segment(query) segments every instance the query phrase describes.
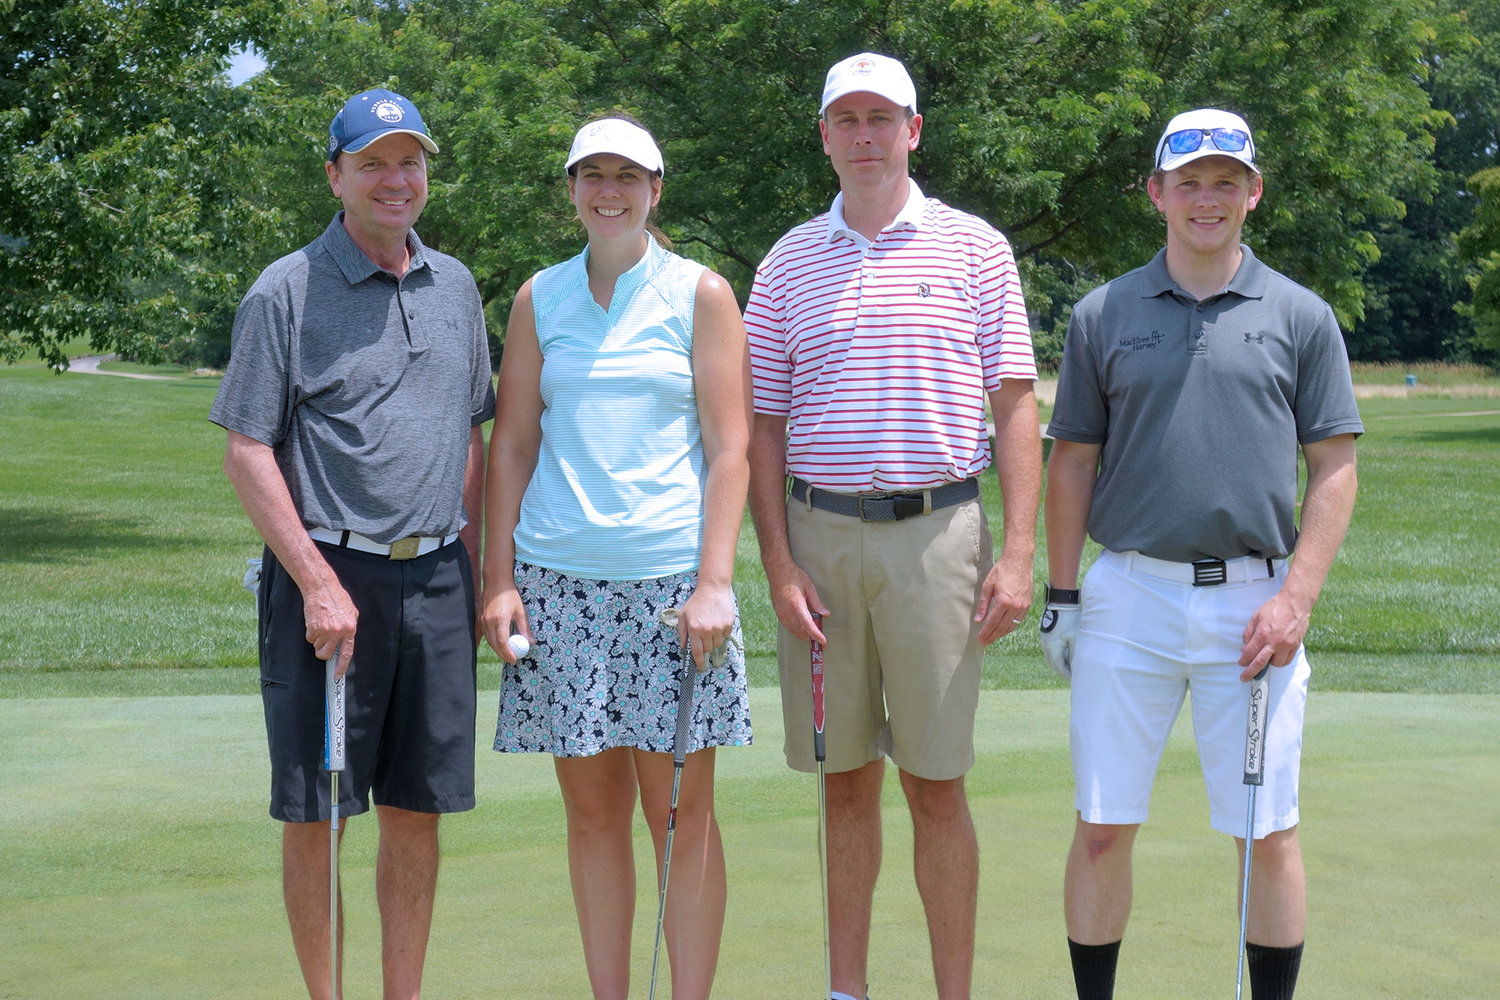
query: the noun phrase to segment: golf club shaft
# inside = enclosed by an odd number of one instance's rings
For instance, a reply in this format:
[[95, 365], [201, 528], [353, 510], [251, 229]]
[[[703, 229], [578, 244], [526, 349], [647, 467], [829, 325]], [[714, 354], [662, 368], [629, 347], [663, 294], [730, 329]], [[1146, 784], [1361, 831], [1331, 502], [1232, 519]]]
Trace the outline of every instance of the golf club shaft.
[[697, 671], [691, 656], [684, 656], [685, 666], [679, 693], [673, 748], [674, 772], [664, 849], [655, 940], [648, 997], [654, 1000], [665, 911], [682, 771], [685, 763], [691, 720], [694, 684]]
[[330, 999], [338, 1000], [338, 908], [339, 886], [338, 856], [339, 840], [339, 774], [344, 769], [346, 752], [345, 678], [337, 675], [343, 647], [340, 643], [325, 668], [325, 734], [324, 765], [330, 776], [329, 950], [330, 954]]
[[1256, 800], [1257, 789], [1263, 782], [1269, 680], [1267, 667], [1254, 677], [1250, 684], [1243, 783], [1247, 786], [1247, 811], [1240, 905], [1239, 947], [1238, 951], [1235, 1000], [1242, 999], [1253, 849]]
[[[825, 681], [822, 645], [815, 639], [810, 641], [810, 659], [814, 736], [814, 752], [817, 765], [818, 783], [820, 882], [821, 883], [825, 969], [825, 999], [832, 1000], [831, 971], [831, 944], [829, 899], [826, 791], [825, 690]], [[821, 628], [821, 615], [813, 614], [814, 625]]]

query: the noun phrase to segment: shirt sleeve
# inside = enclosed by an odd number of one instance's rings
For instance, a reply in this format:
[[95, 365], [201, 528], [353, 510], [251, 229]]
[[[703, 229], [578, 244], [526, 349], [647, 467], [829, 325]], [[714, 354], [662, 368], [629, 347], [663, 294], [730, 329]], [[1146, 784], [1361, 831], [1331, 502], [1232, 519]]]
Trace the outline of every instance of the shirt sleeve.
[[757, 272], [746, 307], [744, 317], [751, 357], [753, 388], [753, 403], [755, 412], [773, 415], [787, 415], [791, 408], [791, 363], [788, 355], [782, 286], [772, 273], [773, 269], [764, 264]]
[[1299, 443], [1305, 444], [1348, 433], [1363, 434], [1363, 427], [1353, 390], [1352, 381], [1344, 340], [1331, 308], [1321, 302], [1321, 315], [1311, 326], [1310, 333], [1299, 347], [1297, 389], [1293, 408]]
[[1088, 316], [1095, 312], [1091, 299], [1086, 298], [1072, 310], [1065, 339], [1053, 409], [1047, 432], [1052, 438], [1096, 445], [1103, 442], [1108, 425], [1108, 411], [1088, 330]]
[[278, 445], [288, 432], [290, 417], [289, 371], [293, 322], [292, 296], [274, 268], [263, 273], [239, 305], [233, 325], [229, 363], [209, 415], [210, 421], [270, 446]]
[[473, 329], [473, 354], [471, 367], [472, 383], [471, 402], [471, 426], [479, 426], [495, 417], [496, 398], [486, 325], [482, 301], [475, 285], [472, 291], [474, 302]]
[[986, 392], [997, 391], [1004, 379], [1036, 380], [1037, 373], [1027, 311], [1018, 271], [1011, 247], [1002, 234], [998, 236], [982, 261], [979, 279], [979, 331]]

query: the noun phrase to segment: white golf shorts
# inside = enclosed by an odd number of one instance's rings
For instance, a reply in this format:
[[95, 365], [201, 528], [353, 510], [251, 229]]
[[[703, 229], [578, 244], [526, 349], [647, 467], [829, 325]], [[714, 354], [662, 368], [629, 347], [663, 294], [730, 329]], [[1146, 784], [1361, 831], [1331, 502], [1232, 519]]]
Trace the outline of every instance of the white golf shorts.
[[[1274, 578], [1199, 587], [1154, 575], [1146, 559], [1105, 550], [1091, 567], [1083, 583], [1080, 631], [1073, 659], [1070, 736], [1077, 808], [1083, 821], [1099, 824], [1141, 824], [1147, 819], [1151, 789], [1168, 738], [1186, 696], [1191, 692], [1193, 728], [1209, 802], [1211, 828], [1235, 836], [1244, 836], [1248, 795], [1243, 781], [1249, 684], [1239, 680], [1242, 632], [1256, 610], [1277, 593], [1285, 578], [1286, 563], [1276, 561]], [[1310, 667], [1302, 647], [1289, 665], [1271, 668], [1263, 785], [1257, 791], [1255, 838], [1293, 827], [1299, 822], [1298, 791], [1303, 724]]]

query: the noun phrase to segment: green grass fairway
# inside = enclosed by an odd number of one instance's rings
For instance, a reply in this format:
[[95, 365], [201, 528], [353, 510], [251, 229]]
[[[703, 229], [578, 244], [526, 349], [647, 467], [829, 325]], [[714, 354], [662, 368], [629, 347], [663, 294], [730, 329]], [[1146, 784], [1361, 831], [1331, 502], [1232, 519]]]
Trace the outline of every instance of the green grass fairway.
[[[148, 380], [52, 373], [23, 363], [0, 375], [0, 999], [254, 1000], [302, 993], [280, 900], [279, 826], [266, 815], [267, 766], [253, 640], [253, 602], [240, 586], [245, 560], [261, 548], [220, 469], [225, 435], [205, 420], [216, 379]], [[1314, 664], [1303, 777], [1303, 843], [1309, 866], [1310, 932], [1299, 997], [1309, 1000], [1488, 1000], [1500, 993], [1500, 869], [1493, 856], [1500, 825], [1500, 623], [1500, 522], [1493, 510], [1500, 470], [1500, 408], [1489, 385], [1476, 395], [1447, 384], [1454, 372], [1422, 370], [1422, 391], [1362, 400], [1361, 492], [1352, 527], [1307, 634]], [[967, 783], [981, 837], [982, 874], [975, 996], [1055, 1000], [1073, 995], [1061, 911], [1062, 866], [1073, 826], [1065, 691], [1040, 658], [1033, 618], [988, 653], [978, 729], [979, 759]], [[489, 753], [498, 661], [487, 650], [481, 658], [480, 808], [449, 820], [426, 984], [428, 997], [570, 998], [588, 995], [566, 869], [562, 814], [550, 759]], [[735, 574], [749, 650], [756, 747], [720, 752], [719, 804], [730, 867], [730, 905], [715, 996], [727, 1000], [814, 998], [823, 982], [814, 780], [784, 768], [774, 658], [774, 621], [749, 527], [742, 535]], [[1237, 953], [1236, 862], [1230, 838], [1209, 831], [1196, 757], [1184, 726], [1174, 735], [1136, 851], [1136, 905], [1121, 962], [1119, 1000], [1229, 996]], [[911, 872], [911, 829], [895, 780], [887, 781], [886, 861], [876, 899], [871, 975], [875, 1000], [932, 997], [926, 932]], [[345, 839], [349, 997], [378, 996], [379, 932], [373, 898], [374, 821], [361, 817]], [[636, 995], [644, 996], [655, 920], [655, 883], [643, 821], [637, 835]], [[986, 503], [999, 523], [993, 476], [986, 478]], [[1046, 577], [1038, 527], [1037, 580]]]
[[[279, 897], [278, 825], [265, 815], [265, 763], [258, 699], [245, 696], [7, 699], [0, 714], [0, 759], [6, 760], [0, 879], [0, 998], [285, 999], [300, 991]], [[1500, 977], [1500, 893], [1492, 847], [1500, 821], [1500, 756], [1493, 737], [1500, 697], [1315, 693], [1310, 703], [1304, 781], [1304, 842], [1310, 876], [1310, 933], [1299, 998], [1489, 1000]], [[445, 821], [444, 858], [426, 984], [429, 997], [577, 998], [588, 994], [567, 880], [561, 811], [548, 757], [499, 756], [480, 749], [480, 809]], [[1053, 999], [1072, 995], [1060, 906], [1061, 864], [1072, 826], [1065, 695], [1055, 691], [986, 692], [979, 722], [980, 759], [968, 783], [983, 850], [976, 996]], [[736, 1000], [816, 996], [822, 978], [814, 779], [787, 771], [781, 760], [779, 707], [773, 689], [754, 691], [755, 748], [720, 751], [719, 803], [730, 867], [731, 900], [715, 997]], [[1233, 841], [1207, 830], [1201, 781], [1185, 725], [1180, 725], [1164, 762], [1149, 823], [1138, 841], [1136, 906], [1121, 964], [1119, 998], [1227, 996], [1232, 987], [1237, 933]], [[876, 898], [871, 980], [877, 998], [931, 997], [927, 944], [910, 865], [910, 828], [893, 779], [887, 791], [886, 863]], [[344, 848], [350, 997], [378, 995], [378, 936], [372, 886], [373, 819], [352, 823]], [[638, 819], [639, 897], [634, 948], [638, 992], [648, 976], [656, 904], [643, 823]], [[488, 746], [494, 693], [484, 694], [477, 740]]]
[[[221, 470], [225, 434], [205, 419], [218, 380], [195, 378], [149, 381], [74, 373], [57, 376], [37, 365], [0, 368], [0, 629], [0, 697], [132, 692], [143, 694], [255, 692], [253, 604], [239, 585], [247, 559], [262, 548]], [[1494, 399], [1424, 395], [1361, 401], [1368, 432], [1359, 444], [1361, 494], [1351, 530], [1312, 621], [1308, 647], [1322, 655], [1323, 683], [1328, 689], [1499, 693], [1500, 523], [1492, 509], [1500, 466], [1500, 408]], [[735, 568], [754, 685], [774, 684], [774, 621], [748, 518]], [[986, 688], [1062, 688], [1040, 657], [1034, 611], [1026, 626], [996, 644], [985, 660]], [[992, 523], [1000, 523], [994, 476], [983, 478]], [[1045, 556], [1038, 525], [1036, 580], [1046, 578]], [[498, 661], [486, 649], [482, 663], [491, 670]]]

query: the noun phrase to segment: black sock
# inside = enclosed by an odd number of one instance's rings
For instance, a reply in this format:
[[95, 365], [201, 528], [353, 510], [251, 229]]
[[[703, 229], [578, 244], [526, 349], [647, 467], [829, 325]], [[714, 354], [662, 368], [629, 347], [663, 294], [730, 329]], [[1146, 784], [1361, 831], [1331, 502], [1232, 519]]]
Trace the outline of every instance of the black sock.
[[1112, 1000], [1118, 958], [1121, 941], [1095, 946], [1077, 944], [1070, 938], [1068, 942], [1078, 1000]]
[[1246, 942], [1246, 956], [1250, 979], [1252, 1000], [1292, 1000], [1298, 976], [1303, 949], [1303, 944], [1285, 948], [1262, 946]]

